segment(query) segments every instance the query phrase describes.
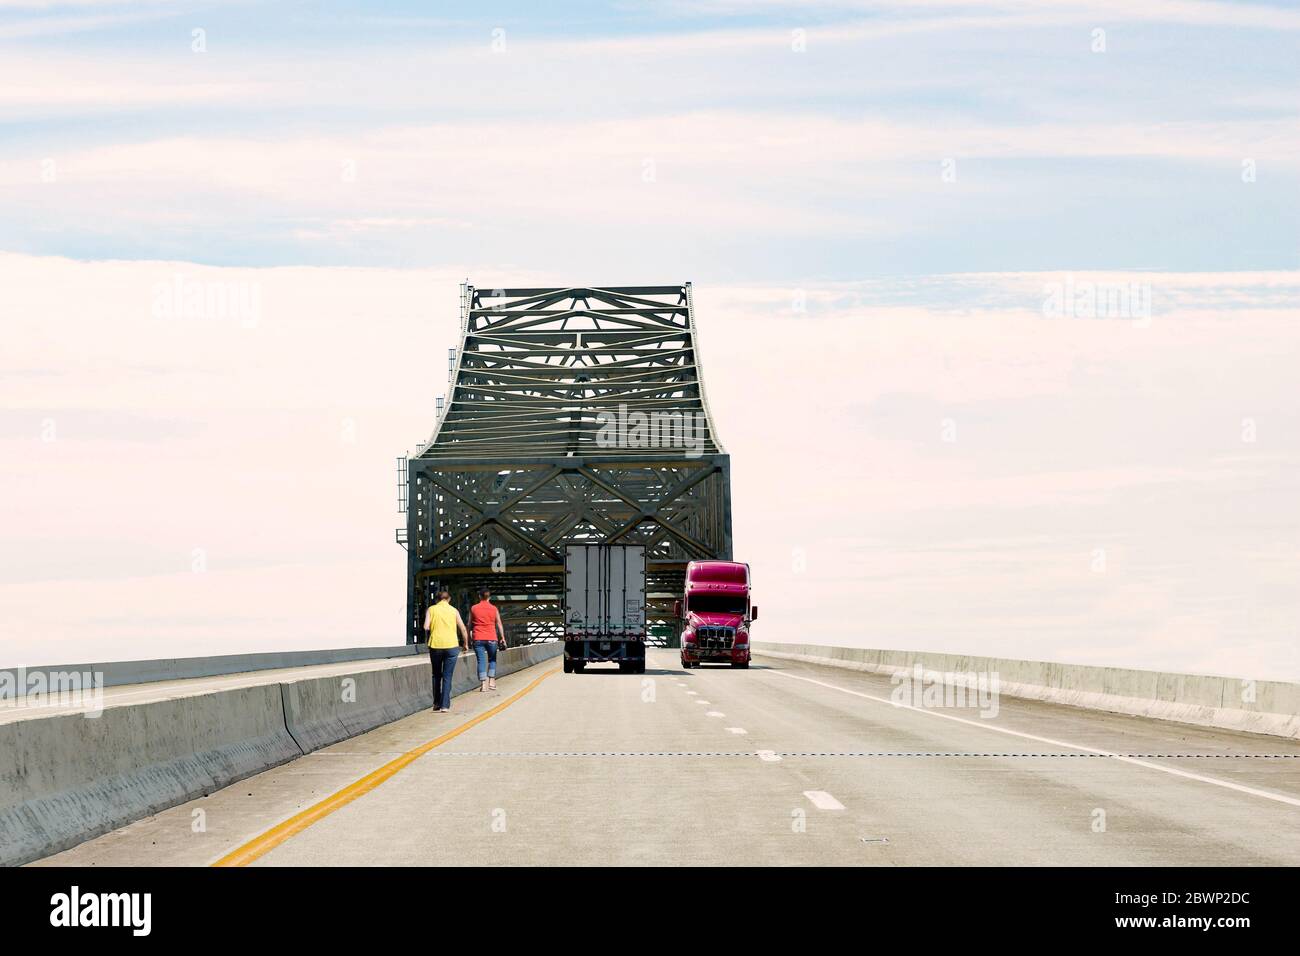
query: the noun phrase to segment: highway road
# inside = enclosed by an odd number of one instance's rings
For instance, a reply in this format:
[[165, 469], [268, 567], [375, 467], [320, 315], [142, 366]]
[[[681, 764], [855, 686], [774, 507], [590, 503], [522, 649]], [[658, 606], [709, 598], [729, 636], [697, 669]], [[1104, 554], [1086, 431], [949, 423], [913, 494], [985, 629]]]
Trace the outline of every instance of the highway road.
[[564, 676], [555, 660], [504, 678], [495, 694], [463, 694], [449, 714], [418, 713], [87, 842], [34, 865], [234, 865], [813, 864], [880, 865], [948, 864], [1177, 865], [1300, 864], [1300, 744], [1290, 741], [1003, 698], [996, 719], [982, 719], [975, 710], [903, 708], [891, 705], [888, 677], [761, 657], [749, 670], [680, 668], [674, 651], [652, 651], [645, 676], [593, 669]]

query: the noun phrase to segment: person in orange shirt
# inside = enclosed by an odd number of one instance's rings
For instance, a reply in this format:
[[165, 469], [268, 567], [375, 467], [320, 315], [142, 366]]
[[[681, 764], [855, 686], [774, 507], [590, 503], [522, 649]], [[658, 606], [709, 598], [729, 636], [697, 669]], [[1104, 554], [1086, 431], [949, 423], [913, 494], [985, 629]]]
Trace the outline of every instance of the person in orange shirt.
[[470, 608], [470, 622], [474, 649], [477, 661], [481, 693], [496, 689], [496, 669], [498, 646], [505, 646], [506, 639], [504, 629], [498, 609], [490, 602], [490, 591], [485, 588], [479, 591], [480, 602]]

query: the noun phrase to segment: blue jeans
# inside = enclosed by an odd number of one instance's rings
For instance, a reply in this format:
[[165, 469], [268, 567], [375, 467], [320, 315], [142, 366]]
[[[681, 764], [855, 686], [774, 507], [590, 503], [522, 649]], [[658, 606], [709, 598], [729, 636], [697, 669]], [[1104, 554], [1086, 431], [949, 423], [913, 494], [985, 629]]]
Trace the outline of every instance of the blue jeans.
[[450, 708], [452, 688], [456, 664], [459, 657], [460, 648], [429, 648], [432, 674], [433, 707], [446, 710]]
[[489, 641], [475, 640], [473, 644], [478, 668], [478, 678], [481, 682], [488, 677], [495, 678], [498, 649], [498, 642], [494, 640]]

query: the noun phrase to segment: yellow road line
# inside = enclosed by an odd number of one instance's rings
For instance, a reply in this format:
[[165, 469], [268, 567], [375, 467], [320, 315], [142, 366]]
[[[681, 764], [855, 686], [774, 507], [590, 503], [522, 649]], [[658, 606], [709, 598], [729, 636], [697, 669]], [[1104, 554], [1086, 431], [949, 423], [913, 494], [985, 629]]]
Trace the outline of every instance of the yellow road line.
[[403, 769], [419, 757], [500, 712], [533, 690], [547, 678], [559, 672], [557, 667], [544, 673], [512, 696], [454, 729], [403, 754], [314, 805], [268, 830], [216, 861], [212, 866], [221, 867], [245, 866], [332, 813], [374, 789]]

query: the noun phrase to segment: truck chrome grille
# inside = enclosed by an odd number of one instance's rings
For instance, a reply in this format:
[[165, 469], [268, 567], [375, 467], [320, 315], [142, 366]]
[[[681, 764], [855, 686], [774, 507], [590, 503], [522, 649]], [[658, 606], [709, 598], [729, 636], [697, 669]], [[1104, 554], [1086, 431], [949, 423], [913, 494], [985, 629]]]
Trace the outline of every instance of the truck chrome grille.
[[717, 649], [731, 649], [734, 643], [736, 628], [728, 626], [708, 625], [696, 627], [696, 644], [702, 649], [712, 650]]

